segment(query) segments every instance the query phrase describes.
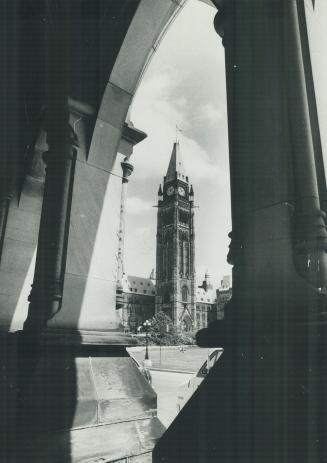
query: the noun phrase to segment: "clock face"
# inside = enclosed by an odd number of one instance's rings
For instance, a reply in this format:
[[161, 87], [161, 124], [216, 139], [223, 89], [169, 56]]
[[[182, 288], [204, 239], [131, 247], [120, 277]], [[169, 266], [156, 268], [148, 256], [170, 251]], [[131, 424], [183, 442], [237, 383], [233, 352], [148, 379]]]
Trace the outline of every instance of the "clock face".
[[178, 192], [180, 196], [185, 196], [185, 190], [184, 188], [180, 186], [178, 189]]
[[170, 196], [174, 193], [174, 188], [175, 187], [171, 186], [167, 189], [167, 195]]

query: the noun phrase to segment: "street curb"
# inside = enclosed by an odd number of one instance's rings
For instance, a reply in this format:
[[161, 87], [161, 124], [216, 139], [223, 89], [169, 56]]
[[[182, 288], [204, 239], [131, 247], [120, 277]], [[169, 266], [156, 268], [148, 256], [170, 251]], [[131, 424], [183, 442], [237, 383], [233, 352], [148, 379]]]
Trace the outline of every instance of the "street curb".
[[179, 370], [169, 369], [153, 367], [150, 367], [149, 370], [152, 371], [170, 372], [173, 373], [188, 374], [192, 374], [190, 375], [196, 374], [196, 371]]

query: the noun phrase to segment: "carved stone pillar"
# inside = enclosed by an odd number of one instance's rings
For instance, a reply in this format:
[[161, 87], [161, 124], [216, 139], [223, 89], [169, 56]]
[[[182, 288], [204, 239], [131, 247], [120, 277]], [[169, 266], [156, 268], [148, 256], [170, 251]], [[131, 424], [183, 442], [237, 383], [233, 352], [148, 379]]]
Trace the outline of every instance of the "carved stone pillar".
[[222, 461], [227, 462], [272, 462], [277, 459], [293, 463], [304, 460], [317, 463], [327, 458], [327, 447], [325, 442], [327, 409], [324, 388], [327, 374], [326, 359], [326, 329], [324, 324], [326, 300], [326, 259], [327, 239], [325, 219], [321, 204], [317, 156], [313, 142], [310, 112], [307, 64], [303, 52], [306, 38], [301, 26], [305, 20], [300, 0], [216, 0], [219, 11], [214, 22], [225, 46], [233, 232], [229, 258], [233, 265], [233, 296], [227, 307], [224, 321], [217, 321], [198, 333], [197, 340], [200, 346], [224, 347], [223, 355], [157, 445], [153, 454], [153, 462], [173, 462], [178, 454], [180, 462]]
[[24, 331], [46, 329], [47, 322], [60, 310], [63, 290], [67, 242], [68, 239], [70, 212], [76, 155], [76, 138], [72, 129], [69, 124], [69, 110], [68, 103], [70, 52], [68, 44], [69, 36], [69, 20], [71, 12], [70, 4], [59, 0], [46, 2], [46, 31], [45, 38], [47, 46], [46, 73], [47, 77], [45, 93], [47, 106], [45, 128], [47, 135], [47, 142], [49, 149], [43, 157], [47, 167], [44, 194], [41, 217], [34, 280], [30, 298], [28, 317], [24, 325]]
[[70, 211], [76, 155], [75, 143], [72, 131], [68, 124], [68, 111], [62, 111], [62, 118], [66, 119], [66, 128], [63, 124], [61, 133], [57, 130], [49, 131], [47, 139], [50, 150], [44, 154], [44, 160], [47, 165], [45, 187], [40, 226], [36, 264], [33, 286], [29, 299], [30, 303], [28, 317], [24, 325], [24, 330], [37, 330], [46, 328], [47, 321], [53, 317], [60, 309], [64, 282], [65, 262], [69, 225]]
[[237, 316], [248, 317], [250, 313], [240, 308], [247, 306], [256, 320], [278, 317], [282, 314], [293, 320], [315, 320], [320, 318], [323, 311], [327, 280], [327, 236], [324, 212], [321, 210], [317, 158], [314, 148], [309, 110], [308, 79], [307, 64], [303, 51], [306, 38], [303, 33], [303, 12], [296, 0], [264, 2], [257, 0], [253, 2], [217, 2], [219, 10], [214, 22], [217, 32], [222, 36], [226, 59], [226, 79], [228, 110], [233, 231], [230, 235], [232, 239], [228, 259], [233, 265], [233, 300]]

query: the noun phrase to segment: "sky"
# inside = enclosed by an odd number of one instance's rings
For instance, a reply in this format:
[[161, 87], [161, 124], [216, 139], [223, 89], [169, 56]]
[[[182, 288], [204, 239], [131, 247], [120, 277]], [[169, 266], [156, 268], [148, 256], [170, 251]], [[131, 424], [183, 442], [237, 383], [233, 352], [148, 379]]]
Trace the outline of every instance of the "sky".
[[195, 262], [198, 283], [202, 281], [207, 269], [214, 284], [218, 288], [222, 275], [231, 274], [231, 266], [226, 263], [229, 241], [228, 234], [231, 230], [226, 93], [224, 62], [224, 48], [212, 25], [216, 9], [195, 0], [190, 0], [168, 30], [150, 63], [135, 96], [131, 110], [131, 119], [135, 127], [146, 132], [149, 136], [135, 148], [131, 158], [134, 168], [128, 188], [125, 248], [125, 270], [129, 275], [148, 276], [155, 266], [156, 250], [157, 198], [158, 187], [166, 173], [176, 133], [176, 124], [182, 129], [179, 139], [185, 170], [194, 188], [196, 209], [195, 214]]

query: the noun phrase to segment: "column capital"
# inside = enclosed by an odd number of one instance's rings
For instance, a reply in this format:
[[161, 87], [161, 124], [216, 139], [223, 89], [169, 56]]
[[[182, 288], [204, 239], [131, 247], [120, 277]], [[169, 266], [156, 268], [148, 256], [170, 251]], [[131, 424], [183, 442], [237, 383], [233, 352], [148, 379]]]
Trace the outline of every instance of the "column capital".
[[118, 151], [129, 158], [133, 152], [133, 147], [142, 141], [147, 137], [146, 133], [138, 129], [136, 129], [131, 121], [127, 121], [129, 122], [125, 122], [122, 130], [121, 139]]

